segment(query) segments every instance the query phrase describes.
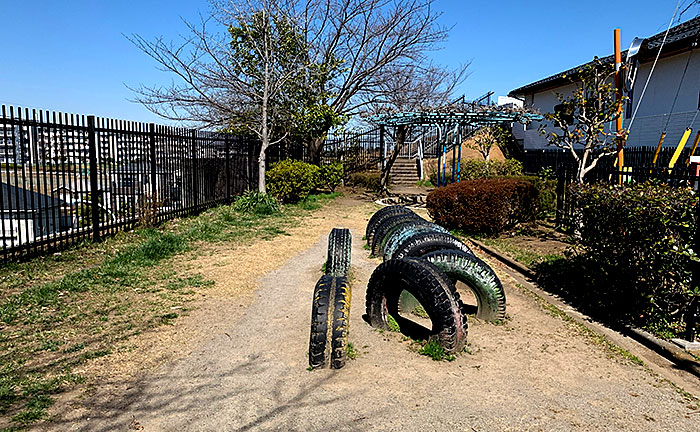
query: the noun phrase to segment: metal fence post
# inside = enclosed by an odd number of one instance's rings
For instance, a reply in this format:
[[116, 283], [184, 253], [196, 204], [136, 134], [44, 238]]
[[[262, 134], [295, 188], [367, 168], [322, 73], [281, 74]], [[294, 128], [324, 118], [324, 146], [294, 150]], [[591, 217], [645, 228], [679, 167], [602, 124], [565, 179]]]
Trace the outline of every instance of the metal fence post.
[[197, 158], [196, 135], [196, 130], [192, 128], [191, 133], [191, 141], [192, 173], [193, 211], [196, 212], [198, 207], [198, 183], [197, 178], [198, 174], [197, 165]]
[[230, 185], [231, 181], [230, 168], [230, 142], [228, 133], [224, 135], [225, 151], [225, 176], [226, 198], [226, 202], [229, 203], [231, 202], [231, 189]]
[[385, 168], [385, 126], [383, 125], [381, 126], [380, 127], [380, 148], [381, 168], [381, 172], [383, 175]]
[[99, 213], [99, 194], [98, 173], [97, 150], [96, 141], [95, 116], [87, 116], [88, 136], [89, 162], [90, 191], [91, 203], [92, 240], [96, 242], [100, 240]]
[[566, 189], [565, 182], [566, 170], [560, 167], [557, 171], [557, 178], [556, 201], [556, 226], [563, 226], [564, 199], [565, 189]]
[[157, 219], [158, 205], [158, 196], [156, 176], [157, 175], [156, 152], [156, 143], [155, 124], [150, 122], [149, 127], [149, 139], [150, 161], [151, 193], [151, 197], [153, 209], [153, 217]]

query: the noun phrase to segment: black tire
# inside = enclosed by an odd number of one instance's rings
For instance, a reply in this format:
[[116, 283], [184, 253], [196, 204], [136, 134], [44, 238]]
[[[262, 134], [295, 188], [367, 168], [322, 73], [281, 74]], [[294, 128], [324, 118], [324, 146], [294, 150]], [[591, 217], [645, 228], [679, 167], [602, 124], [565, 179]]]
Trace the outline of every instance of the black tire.
[[366, 229], [365, 237], [367, 242], [367, 245], [371, 245], [372, 239], [375, 231], [378, 226], [385, 218], [390, 217], [394, 215], [401, 214], [413, 213], [411, 210], [403, 206], [391, 206], [385, 207], [379, 210], [372, 216], [368, 222]]
[[402, 291], [407, 291], [419, 301], [430, 318], [433, 327], [426, 338], [436, 340], [448, 353], [460, 352], [465, 347], [467, 322], [462, 312], [461, 302], [454, 295], [455, 290], [451, 281], [437, 267], [425, 260], [412, 258], [398, 260], [389, 260], [379, 265], [372, 274], [367, 288], [366, 311], [369, 324], [376, 328], [388, 330], [388, 313], [398, 318], [399, 298]]
[[381, 246], [386, 238], [392, 231], [405, 224], [411, 222], [425, 221], [422, 218], [414, 213], [409, 213], [407, 214], [399, 214], [388, 217], [379, 225], [377, 227], [374, 233], [371, 245], [371, 251], [374, 256], [381, 256]]
[[447, 230], [441, 226], [427, 221], [423, 222], [418, 221], [414, 222], [410, 222], [390, 233], [383, 243], [380, 247], [380, 251], [385, 261], [391, 259], [398, 248], [401, 244], [410, 238], [418, 234], [432, 232], [450, 234]]
[[472, 255], [474, 255], [470, 248], [457, 238], [449, 234], [429, 232], [415, 235], [403, 242], [396, 250], [391, 259], [400, 259], [408, 257], [420, 257], [426, 254], [437, 250], [448, 249], [456, 249]]
[[325, 274], [336, 276], [348, 276], [351, 262], [351, 245], [352, 237], [349, 229], [339, 228], [334, 228], [329, 235], [328, 244], [328, 248]]
[[477, 310], [476, 317], [482, 319], [490, 321], [496, 321], [505, 319], [506, 305], [506, 296], [502, 283], [490, 266], [476, 256], [457, 250], [440, 250], [426, 254], [422, 258], [432, 263], [446, 274], [453, 282], [460, 281], [470, 288], [477, 300]]
[[330, 368], [334, 369], [340, 369], [346, 364], [348, 340], [351, 296], [351, 288], [346, 278], [338, 278], [336, 282], [336, 287], [333, 316], [332, 341], [332, 347]]
[[349, 320], [350, 294], [350, 286], [347, 278], [328, 275], [323, 275], [316, 284], [313, 297], [309, 351], [309, 365], [313, 368], [323, 368], [333, 364], [333, 360], [336, 359], [341, 368], [345, 357], [339, 350], [346, 350]]

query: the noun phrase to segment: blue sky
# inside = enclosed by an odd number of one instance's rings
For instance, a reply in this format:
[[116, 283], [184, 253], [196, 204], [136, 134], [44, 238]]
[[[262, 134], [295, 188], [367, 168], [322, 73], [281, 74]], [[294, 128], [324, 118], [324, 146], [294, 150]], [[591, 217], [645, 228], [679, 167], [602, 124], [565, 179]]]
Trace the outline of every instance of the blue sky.
[[[206, 15], [208, 8], [207, 0], [106, 0], [24, 1], [0, 0], [0, 39], [3, 45], [0, 67], [0, 103], [133, 120], [165, 122], [140, 105], [129, 101], [133, 96], [125, 85], [169, 83], [172, 77], [157, 70], [155, 62], [132, 45], [123, 35], [136, 33], [147, 38], [160, 36], [173, 40], [186, 31], [181, 19], [196, 20], [200, 12]], [[590, 60], [595, 55], [603, 56], [612, 53], [613, 28], [621, 27], [623, 49], [627, 48], [635, 36], [647, 37], [665, 30], [678, 0], [622, 0], [614, 2], [600, 0], [488, 1], [437, 0], [435, 5], [444, 12], [442, 22], [453, 27], [450, 39], [441, 51], [432, 54], [437, 62], [449, 65], [472, 61], [469, 77], [459, 90], [470, 100], [491, 90], [502, 96], [515, 88]], [[692, 9], [682, 19], [690, 19], [698, 12]]]

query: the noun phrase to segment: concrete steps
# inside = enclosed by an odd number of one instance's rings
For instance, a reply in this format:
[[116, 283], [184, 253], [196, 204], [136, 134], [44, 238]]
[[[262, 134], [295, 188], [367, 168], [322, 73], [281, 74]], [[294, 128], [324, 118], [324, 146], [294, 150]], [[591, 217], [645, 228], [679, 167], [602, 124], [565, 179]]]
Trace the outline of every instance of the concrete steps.
[[390, 176], [391, 184], [396, 185], [415, 185], [419, 179], [419, 175], [417, 161], [416, 159], [398, 158], [392, 166]]

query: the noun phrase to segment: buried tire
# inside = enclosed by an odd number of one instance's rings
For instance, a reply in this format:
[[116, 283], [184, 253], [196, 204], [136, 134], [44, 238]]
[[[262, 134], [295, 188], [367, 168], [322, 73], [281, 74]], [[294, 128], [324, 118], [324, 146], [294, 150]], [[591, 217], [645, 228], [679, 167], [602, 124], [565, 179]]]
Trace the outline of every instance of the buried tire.
[[341, 354], [338, 349], [346, 350], [349, 319], [350, 295], [350, 288], [347, 278], [328, 275], [323, 275], [318, 281], [314, 290], [312, 309], [309, 349], [309, 365], [313, 368], [320, 368], [336, 365], [341, 368], [345, 361], [345, 353]]
[[368, 246], [371, 246], [373, 237], [376, 229], [386, 218], [401, 214], [408, 214], [413, 213], [413, 211], [403, 206], [397, 205], [385, 207], [377, 211], [369, 220], [366, 229], [365, 238]]
[[374, 256], [381, 256], [382, 247], [389, 235], [395, 230], [408, 223], [426, 221], [415, 213], [409, 213], [407, 214], [399, 214], [388, 217], [379, 225], [377, 227], [373, 235], [373, 238], [371, 244], [371, 251]]
[[501, 282], [490, 266], [480, 259], [473, 255], [465, 253], [459, 250], [440, 250], [426, 254], [422, 258], [432, 263], [441, 270], [454, 282], [460, 281], [466, 285], [473, 293], [476, 299], [477, 305], [476, 317], [482, 319], [490, 321], [496, 321], [505, 319], [506, 303], [506, 296]]
[[351, 294], [351, 288], [346, 278], [338, 278], [336, 284], [332, 330], [332, 347], [330, 365], [331, 369], [340, 369], [346, 364], [348, 342]]
[[382, 247], [380, 247], [383, 258], [385, 261], [391, 259], [398, 248], [401, 244], [410, 238], [418, 234], [432, 232], [450, 234], [447, 230], [441, 226], [427, 221], [422, 222], [417, 221], [415, 222], [410, 222], [392, 232], [385, 241]]
[[408, 257], [420, 257], [434, 251], [446, 249], [453, 249], [460, 250], [468, 254], [473, 255], [471, 249], [458, 239], [450, 234], [444, 233], [428, 232], [414, 235], [406, 240], [396, 248], [396, 252], [392, 255], [392, 259], [400, 259]]
[[[462, 305], [449, 278], [430, 262], [415, 258], [408, 258], [399, 260], [389, 260], [379, 265], [372, 274], [367, 288], [366, 311], [369, 324], [376, 328], [388, 330], [388, 314], [399, 320], [399, 297], [404, 290], [414, 296], [423, 307], [432, 323], [432, 328], [427, 333], [416, 337], [437, 341], [449, 354], [461, 351], [466, 344], [467, 322], [462, 312]], [[403, 325], [411, 324], [410, 320], [403, 319]]]
[[328, 248], [325, 273], [334, 276], [348, 276], [351, 262], [351, 245], [352, 237], [349, 229], [339, 228], [334, 228], [329, 235], [328, 244]]

